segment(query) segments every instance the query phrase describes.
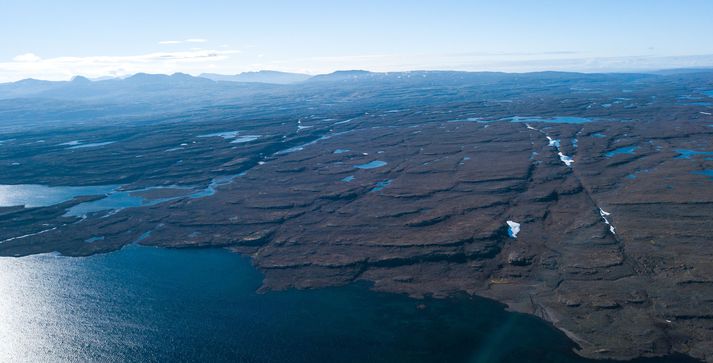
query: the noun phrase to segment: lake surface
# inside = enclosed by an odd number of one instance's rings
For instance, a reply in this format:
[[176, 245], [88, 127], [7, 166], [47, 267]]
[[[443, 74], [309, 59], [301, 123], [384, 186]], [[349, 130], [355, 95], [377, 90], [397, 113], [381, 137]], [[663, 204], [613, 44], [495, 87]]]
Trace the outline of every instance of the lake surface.
[[105, 142], [100, 142], [84, 144], [77, 144], [76, 146], [72, 146], [67, 149], [77, 149], [92, 148], [104, 146], [109, 145], [115, 143], [115, 141], [109, 141]]
[[469, 118], [457, 119], [448, 121], [449, 123], [466, 122], [480, 122], [484, 119], [480, 117], [471, 117]]
[[56, 204], [70, 200], [77, 196], [104, 195], [109, 193], [114, 190], [117, 186], [113, 185], [107, 186], [86, 186], [82, 187], [64, 186], [50, 187], [50, 186], [30, 184], [19, 184], [17, 185], [0, 185], [0, 207], [16, 206], [35, 207], [42, 207]]
[[387, 163], [387, 162], [379, 160], [375, 160], [368, 163], [356, 165], [353, 167], [360, 169], [372, 169], [382, 167], [388, 164]]
[[627, 147], [623, 147], [604, 153], [607, 158], [615, 157], [614, 156], [622, 154], [634, 154], [638, 147], [634, 146], [629, 146]]
[[91, 213], [102, 211], [107, 211], [118, 210], [127, 208], [154, 205], [165, 201], [178, 198], [179, 197], [151, 199], [147, 199], [133, 194], [140, 191], [160, 190], [163, 187], [156, 187], [137, 190], [127, 191], [119, 191], [115, 190], [107, 194], [104, 198], [93, 201], [81, 203], [68, 209], [65, 215], [78, 217], [85, 216]]
[[536, 116], [524, 116], [526, 117], [519, 116], [515, 116], [504, 119], [513, 122], [535, 122], [558, 123], [571, 123], [576, 124], [592, 122], [592, 119], [588, 118], [567, 116], [544, 117]]
[[[572, 354], [573, 345], [563, 334], [536, 318], [504, 311], [501, 305], [485, 299], [462, 297], [445, 300], [414, 300], [401, 295], [371, 292], [363, 285], [303, 291], [294, 290], [257, 294], [261, 276], [246, 258], [223, 250], [169, 250], [131, 245], [118, 252], [81, 258], [70, 258], [47, 254], [18, 258], [0, 257], [0, 361], [35, 362], [99, 361], [104, 362], [198, 361], [227, 362], [593, 362]], [[639, 362], [682, 362], [677, 359], [646, 359]]]
[[241, 131], [223, 131], [225, 132], [219, 132], [207, 134], [199, 135], [197, 136], [201, 138], [220, 137], [226, 139], [232, 139], [237, 137], [240, 132]]
[[221, 132], [212, 133], [208, 134], [198, 135], [199, 138], [205, 138], [218, 137], [222, 138], [226, 140], [232, 140], [231, 143], [244, 143], [254, 141], [261, 137], [258, 135], [239, 135], [241, 131], [225, 131]]
[[132, 190], [119, 190], [117, 185], [85, 186], [52, 186], [28, 184], [8, 185], [0, 185], [0, 207], [21, 206], [28, 208], [49, 206], [61, 203], [80, 196], [104, 196], [100, 199], [81, 203], [67, 209], [67, 216], [81, 217], [93, 212], [118, 210], [126, 208], [148, 206], [183, 197], [180, 196], [152, 199], [148, 199], [136, 194], [140, 192], [159, 191], [163, 189], [171, 189], [196, 190], [191, 194], [186, 196], [194, 199], [213, 195], [217, 187], [228, 184], [238, 177], [245, 174], [244, 172], [239, 174], [222, 176], [214, 178], [208, 186], [202, 189], [179, 186], [154, 187]]
[[385, 180], [377, 182], [375, 185], [371, 190], [371, 192], [375, 192], [380, 191], [389, 186], [392, 182], [392, 180], [388, 179], [389, 180]]
[[713, 178], [713, 169], [707, 169], [709, 170], [696, 171], [692, 172], [695, 174], [700, 175], [710, 176], [709, 177]]
[[232, 143], [245, 143], [249, 142], [254, 141], [260, 138], [260, 135], [243, 135], [245, 136], [240, 136], [235, 138], [230, 142]]
[[677, 149], [675, 150], [679, 155], [674, 158], [681, 159], [690, 159], [697, 155], [712, 156], [713, 156], [713, 151], [702, 151], [687, 149]]
[[[68, 201], [79, 196], [104, 196], [100, 199], [78, 204], [68, 209], [66, 215], [78, 217], [94, 212], [116, 210], [133, 207], [152, 205], [176, 198], [147, 199], [133, 194], [137, 192], [165, 189], [188, 189], [184, 187], [158, 187], [127, 191], [119, 191], [117, 185], [85, 186], [52, 186], [28, 184], [20, 184], [16, 185], [0, 185], [0, 207], [21, 206], [28, 208], [49, 206]], [[212, 192], [215, 185], [211, 184], [205, 190]]]

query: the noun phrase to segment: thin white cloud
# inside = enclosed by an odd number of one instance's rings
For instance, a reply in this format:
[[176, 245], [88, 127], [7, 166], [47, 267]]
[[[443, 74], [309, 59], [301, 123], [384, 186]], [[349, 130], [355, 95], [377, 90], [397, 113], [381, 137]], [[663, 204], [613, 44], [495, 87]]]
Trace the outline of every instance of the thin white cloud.
[[588, 72], [632, 72], [651, 71], [663, 69], [682, 68], [713, 67], [713, 55], [687, 55], [662, 57], [645, 55], [641, 56], [606, 57], [575, 52], [558, 51], [552, 52], [508, 54], [476, 53], [446, 54], [385, 54], [338, 56], [327, 56], [264, 61], [259, 64], [252, 64], [251, 68], [275, 69], [285, 71], [304, 72], [314, 74], [331, 72], [335, 70], [360, 69], [382, 72], [420, 70], [499, 71], [510, 72], [557, 71]]
[[163, 45], [171, 45], [187, 43], [204, 43], [208, 41], [207, 39], [199, 38], [187, 38], [189, 39], [179, 40], [167, 40], [159, 41], [158, 44]]
[[120, 77], [140, 72], [155, 73], [172, 73], [176, 72], [201, 73], [208, 65], [226, 61], [231, 56], [240, 52], [234, 50], [190, 50], [192, 51], [159, 52], [126, 56], [58, 57], [44, 59], [35, 54], [29, 53], [16, 56], [10, 62], [0, 62], [0, 82], [14, 81], [28, 77], [51, 80], [65, 80], [77, 75], [82, 75], [92, 78], [107, 76]]
[[32, 53], [24, 53], [26, 54], [21, 54], [13, 58], [13, 61], [18, 62], [36, 62], [41, 60], [42, 59], [38, 56]]

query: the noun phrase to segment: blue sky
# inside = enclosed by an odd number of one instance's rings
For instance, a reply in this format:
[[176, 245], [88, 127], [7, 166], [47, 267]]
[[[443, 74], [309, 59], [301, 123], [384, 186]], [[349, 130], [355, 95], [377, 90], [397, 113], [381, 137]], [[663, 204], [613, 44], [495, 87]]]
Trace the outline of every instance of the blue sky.
[[180, 71], [195, 74], [203, 72], [230, 73], [263, 69], [316, 73], [355, 68], [381, 71], [436, 69], [524, 71], [544, 70], [621, 71], [696, 66], [713, 66], [713, 0], [592, 0], [390, 1], [386, 0], [330, 1], [303, 0], [299, 1], [92, 1], [0, 0], [0, 82], [30, 77], [49, 79], [68, 79], [76, 73], [92, 77], [128, 75], [136, 72], [169, 73]]

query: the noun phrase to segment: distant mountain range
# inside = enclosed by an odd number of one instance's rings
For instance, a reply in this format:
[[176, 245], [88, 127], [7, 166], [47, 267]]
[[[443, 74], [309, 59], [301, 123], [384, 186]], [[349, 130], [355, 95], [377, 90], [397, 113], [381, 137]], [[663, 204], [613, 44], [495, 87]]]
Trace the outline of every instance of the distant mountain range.
[[245, 72], [234, 75], [227, 75], [208, 73], [201, 74], [199, 77], [210, 79], [216, 81], [224, 81], [250, 83], [285, 84], [291, 84], [305, 81], [311, 78], [313, 76], [306, 74], [281, 72], [277, 71], [262, 70], [255, 72]]
[[[374, 81], [395, 80], [412, 80], [416, 78], [461, 79], [477, 78], [481, 80], [496, 78], [526, 76], [559, 75], [568, 78], [575, 74], [584, 77], [598, 73], [554, 72], [549, 71], [522, 73], [488, 72], [450, 71], [434, 71], [371, 72], [364, 70], [341, 70], [326, 74], [314, 75], [267, 70], [261, 70], [230, 75], [211, 73], [203, 73], [197, 76], [193, 76], [183, 73], [175, 73], [171, 75], [139, 73], [126, 77], [102, 77], [90, 79], [82, 76], [75, 76], [71, 81], [48, 81], [29, 78], [14, 82], [0, 83], [0, 99], [7, 98], [21, 97], [27, 94], [37, 94], [59, 88], [95, 85], [110, 85], [115, 86], [122, 82], [136, 86], [161, 85], [169, 85], [173, 87], [198, 83], [206, 85], [215, 82], [251, 83], [273, 85], [286, 85], [310, 82]], [[713, 67], [705, 68], [689, 68], [665, 69], [656, 71], [637, 73], [609, 73], [612, 74], [642, 74], [671, 75], [697, 73], [709, 73], [713, 71]]]
[[48, 81], [28, 79], [10, 83], [0, 83], [0, 100], [21, 99], [34, 99], [57, 100], [115, 104], [151, 105], [151, 107], [185, 107], [191, 105], [207, 105], [255, 94], [257, 92], [276, 94], [288, 92], [312, 92], [333, 88], [328, 84], [335, 84], [340, 91], [386, 87], [443, 87], [456, 85], [487, 86], [500, 82], [512, 82], [515, 88], [520, 81], [600, 80], [630, 78], [634, 79], [658, 76], [650, 74], [595, 74], [552, 72], [521, 73], [439, 71], [417, 71], [380, 73], [361, 70], [347, 70], [313, 76], [305, 74], [270, 71], [248, 72], [232, 75], [206, 74], [195, 76], [183, 73], [175, 73], [171, 75], [138, 73], [129, 77], [98, 80], [92, 80], [78, 75], [69, 81]]
[[227, 102], [242, 97], [258, 94], [285, 94], [321, 92], [327, 91], [358, 92], [386, 87], [447, 87], [455, 85], [485, 87], [501, 82], [511, 83], [517, 89], [519, 82], [571, 82], [599, 80], [604, 82], [613, 79], [620, 81], [663, 76], [650, 74], [594, 74], [551, 72], [520, 73], [441, 71], [374, 72], [361, 70], [347, 70], [313, 76], [305, 74], [270, 71], [248, 72], [235, 75], [204, 74], [197, 76], [181, 73], [175, 73], [171, 75], [138, 73], [129, 77], [98, 80], [92, 80], [79, 75], [68, 81], [49, 81], [30, 79], [0, 84], [0, 100], [25, 99], [58, 100], [108, 104], [145, 105], [151, 109], [200, 106]]
[[334, 84], [340, 91], [390, 87], [444, 87], [453, 85], [487, 87], [496, 83], [512, 83], [514, 88], [519, 88], [519, 82], [590, 82], [594, 80], [605, 82], [612, 80], [623, 81], [654, 77], [677, 76], [699, 73], [713, 74], [713, 70], [683, 69], [644, 74], [543, 72], [523, 73], [440, 71], [373, 72], [362, 70], [347, 70], [313, 76], [305, 74], [270, 71], [246, 72], [235, 75], [205, 74], [194, 76], [183, 73], [175, 73], [171, 75], [139, 73], [125, 78], [100, 79], [92, 80], [79, 75], [68, 81], [49, 81], [30, 79], [9, 83], [0, 83], [0, 100], [21, 99], [37, 99], [68, 100], [86, 102], [150, 104], [154, 107], [168, 107], [168, 103], [187, 106], [191, 104], [214, 104], [219, 101], [253, 94], [257, 92], [277, 94], [334, 90], [329, 84]]
[[200, 96], [206, 93], [219, 94], [241, 92], [247, 90], [315, 82], [361, 80], [374, 77], [379, 78], [386, 74], [363, 71], [340, 71], [324, 75], [312, 76], [307, 74], [291, 73], [265, 70], [256, 72], [246, 72], [235, 75], [226, 75], [205, 73], [198, 76], [181, 73], [175, 73], [171, 75], [139, 73], [125, 78], [104, 78], [92, 80], [82, 76], [75, 76], [71, 81], [51, 81], [32, 79], [26, 79], [9, 83], [0, 83], [0, 99], [29, 98], [70, 99], [94, 99], [121, 96], [136, 97], [140, 95], [159, 96], [163, 93], [178, 94], [185, 93], [186, 96]]

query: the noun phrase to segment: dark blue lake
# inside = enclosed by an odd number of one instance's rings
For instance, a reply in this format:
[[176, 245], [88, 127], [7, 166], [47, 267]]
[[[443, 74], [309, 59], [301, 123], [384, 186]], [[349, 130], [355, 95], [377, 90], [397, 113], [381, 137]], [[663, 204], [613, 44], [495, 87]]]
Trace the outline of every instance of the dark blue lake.
[[[504, 311], [501, 305], [485, 299], [461, 297], [444, 300], [414, 300], [401, 295], [371, 292], [363, 285], [303, 291], [294, 290], [257, 294], [261, 278], [247, 258], [221, 250], [175, 250], [130, 246], [118, 252], [82, 258], [71, 258], [47, 255], [0, 259], [0, 361], [17, 362], [153, 362], [157, 361], [254, 362], [594, 362], [577, 357], [572, 351], [573, 345], [563, 334], [536, 318]], [[643, 362], [680, 362], [684, 360], [668, 358], [639, 360]]]

